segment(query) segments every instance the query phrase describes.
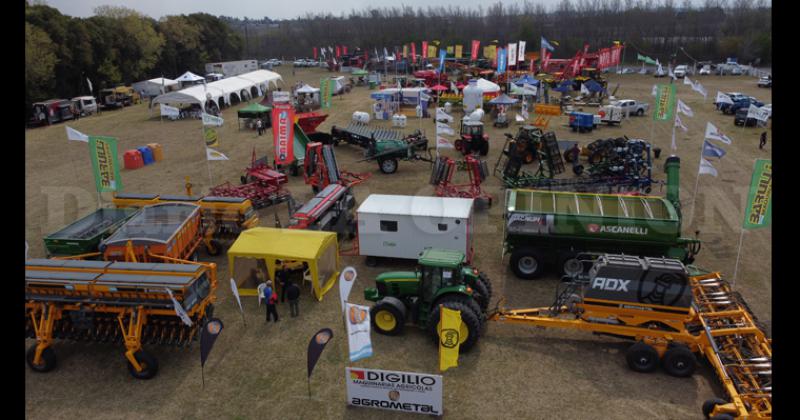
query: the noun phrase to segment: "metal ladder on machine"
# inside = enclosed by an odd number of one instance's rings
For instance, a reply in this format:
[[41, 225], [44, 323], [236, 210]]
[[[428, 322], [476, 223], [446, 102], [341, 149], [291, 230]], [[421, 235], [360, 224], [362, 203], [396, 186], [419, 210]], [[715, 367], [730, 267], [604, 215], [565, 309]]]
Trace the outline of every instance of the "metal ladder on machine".
[[543, 155], [547, 168], [550, 172], [551, 179], [555, 175], [565, 172], [565, 167], [558, 143], [554, 135], [544, 135], [542, 138], [542, 147]]

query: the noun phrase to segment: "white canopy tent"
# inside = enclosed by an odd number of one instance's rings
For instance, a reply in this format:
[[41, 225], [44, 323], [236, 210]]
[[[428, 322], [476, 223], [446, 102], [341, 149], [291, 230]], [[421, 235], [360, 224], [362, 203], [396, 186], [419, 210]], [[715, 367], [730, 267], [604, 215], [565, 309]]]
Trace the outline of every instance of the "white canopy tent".
[[477, 87], [481, 89], [484, 94], [489, 93], [495, 92], [499, 92], [501, 88], [498, 84], [492, 82], [482, 78], [477, 79]]
[[[179, 83], [174, 80], [163, 78], [155, 78], [149, 80], [137, 82], [132, 84], [132, 88], [138, 93], [144, 92], [144, 97], [155, 96], [175, 90], [179, 87]], [[163, 87], [164, 92], [161, 91]]]
[[158, 96], [153, 100], [153, 104], [199, 104], [204, 110], [210, 100], [216, 108], [220, 108], [223, 104], [228, 106], [235, 102], [241, 102], [247, 99], [264, 95], [270, 86], [277, 86], [278, 81], [282, 81], [282, 77], [277, 73], [265, 70], [257, 70], [255, 71], [205, 84], [192, 86], [188, 88]]
[[174, 80], [182, 84], [180, 85], [185, 87], [185, 86], [189, 85], [189, 86], [205, 82], [205, 78], [201, 76], [195, 74], [189, 71], [188, 71], [179, 77]]
[[296, 93], [311, 94], [317, 93], [321, 90], [319, 88], [315, 88], [307, 84], [305, 84], [295, 91]]

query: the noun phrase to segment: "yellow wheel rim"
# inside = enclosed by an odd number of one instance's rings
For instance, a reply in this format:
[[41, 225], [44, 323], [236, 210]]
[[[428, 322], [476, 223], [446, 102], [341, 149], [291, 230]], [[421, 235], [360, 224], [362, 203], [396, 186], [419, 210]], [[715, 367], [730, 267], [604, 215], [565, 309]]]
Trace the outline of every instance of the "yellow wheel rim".
[[392, 331], [397, 325], [397, 321], [394, 315], [390, 311], [386, 310], [381, 310], [376, 313], [375, 320], [376, 325], [383, 331]]
[[[468, 338], [469, 334], [469, 330], [467, 327], [466, 323], [462, 321], [460, 324], [459, 333], [459, 344], [463, 344]], [[439, 333], [440, 339], [441, 337], [441, 328], [442, 330], [441, 319], [437, 325], [437, 330]]]

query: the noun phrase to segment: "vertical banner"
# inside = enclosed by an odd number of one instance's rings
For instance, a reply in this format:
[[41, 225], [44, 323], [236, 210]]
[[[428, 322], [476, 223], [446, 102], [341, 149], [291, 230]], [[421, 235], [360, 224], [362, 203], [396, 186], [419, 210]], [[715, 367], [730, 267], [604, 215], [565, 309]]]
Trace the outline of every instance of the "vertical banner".
[[349, 358], [351, 362], [355, 362], [373, 355], [373, 351], [370, 336], [370, 307], [346, 303], [346, 322], [348, 335], [349, 353]]
[[758, 159], [755, 163], [746, 205], [743, 226], [744, 229], [750, 229], [761, 228], [769, 226], [771, 222], [771, 203], [772, 181], [772, 164], [770, 159]]
[[474, 61], [477, 60], [478, 56], [478, 52], [480, 44], [480, 40], [473, 40], [472, 42], [471, 49], [471, 53], [470, 60]]
[[455, 48], [455, 58], [459, 58], [458, 59], [462, 58], [463, 46], [461, 45], [456, 45]]
[[277, 165], [283, 165], [290, 164], [294, 160], [293, 151], [294, 107], [288, 103], [277, 103], [273, 105], [272, 115], [275, 161]]
[[437, 55], [437, 47], [432, 45], [428, 45], [428, 57], [431, 58], [435, 58]]
[[408, 45], [404, 43], [402, 53], [403, 58], [408, 58]]
[[462, 338], [460, 335], [461, 330], [461, 312], [441, 306], [441, 318], [439, 336], [440, 371], [445, 371], [450, 368], [458, 366], [458, 361], [460, 342]]
[[217, 318], [211, 318], [203, 328], [200, 339], [201, 343], [201, 349], [200, 353], [201, 359], [201, 366], [204, 366], [207, 359], [216, 340], [224, 326], [221, 320]]
[[357, 272], [354, 267], [348, 266], [342, 270], [339, 278], [340, 294], [340, 299], [343, 312], [345, 311], [346, 307], [346, 302], [355, 280], [357, 277]]
[[518, 46], [519, 44], [518, 51], [518, 62], [523, 62], [525, 61], [525, 57], [526, 41], [519, 41]]
[[421, 55], [423, 59], [427, 58], [428, 56], [428, 42], [426, 41], [422, 41], [421, 51]]
[[89, 136], [89, 147], [90, 155], [97, 191], [101, 192], [122, 191], [122, 184], [119, 172], [119, 164], [117, 158], [117, 139], [112, 137], [100, 136]]
[[454, 54], [454, 46], [447, 46], [446, 49], [447, 54]]
[[330, 108], [331, 104], [332, 92], [331, 85], [331, 81], [328, 77], [324, 79], [321, 79], [320, 84], [320, 94], [321, 108], [326, 109]]
[[316, 59], [317, 61], [318, 57], [317, 47], [313, 47], [313, 57], [315, 61]]
[[508, 66], [510, 67], [515, 65], [517, 61], [517, 44], [515, 43], [509, 43], [507, 49], [507, 54], [506, 61]]
[[338, 45], [336, 45], [335, 48], [335, 54], [336, 58], [340, 58], [341, 56], [341, 47]]
[[239, 293], [238, 288], [234, 279], [235, 278], [231, 278], [230, 281], [231, 290], [237, 302], [244, 321], [244, 314]]
[[328, 328], [323, 328], [316, 333], [310, 340], [307, 351], [307, 376], [309, 391], [309, 396], [311, 395], [310, 388], [310, 377], [317, 362], [320, 357], [322, 352], [327, 344], [333, 336], [332, 330]]
[[657, 86], [657, 91], [655, 107], [655, 111], [653, 114], [654, 121], [662, 121], [671, 120], [673, 117], [673, 112], [675, 105], [676, 86], [673, 84], [662, 84]]
[[210, 126], [204, 126], [203, 129], [205, 142], [207, 147], [218, 147], [219, 144], [218, 139], [218, 134], [215, 128]]
[[416, 63], [416, 46], [415, 42], [412, 42], [411, 45], [411, 55], [412, 63]]
[[347, 46], [342, 46], [342, 51], [343, 49], [342, 53], [343, 55], [347, 55], [348, 51], [347, 53], [348, 49], [347, 51]]
[[497, 55], [498, 55], [497, 64], [497, 73], [500, 74], [504, 73], [506, 70], [506, 52], [504, 49], [500, 48]]
[[446, 56], [446, 52], [443, 48], [442, 50], [440, 50], [439, 59], [440, 61], [438, 70], [440, 75], [444, 72], [444, 65]]

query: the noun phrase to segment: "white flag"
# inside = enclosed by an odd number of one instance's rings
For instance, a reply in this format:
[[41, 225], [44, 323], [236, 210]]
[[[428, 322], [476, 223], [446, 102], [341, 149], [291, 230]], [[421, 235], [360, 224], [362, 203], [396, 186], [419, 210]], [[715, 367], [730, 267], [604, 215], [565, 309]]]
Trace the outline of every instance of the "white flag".
[[770, 115], [770, 111], [769, 110], [762, 107], [761, 108], [757, 108], [757, 114], [755, 118], [763, 122], [767, 122], [768, 119]]
[[525, 57], [526, 41], [519, 41], [519, 47], [518, 60], [519, 62], [523, 62], [525, 61]]
[[586, 84], [584, 83], [582, 83], [580, 88], [581, 94], [588, 95], [592, 94], [591, 93], [586, 86]]
[[89, 78], [87, 76], [87, 82], [90, 92], [94, 91], [93, 90], [93, 87], [91, 82]]
[[455, 131], [445, 123], [436, 121], [436, 130], [437, 136], [441, 134], [442, 135], [454, 135]]
[[671, 147], [671, 148], [674, 151], [678, 150], [677, 149], [676, 138], [675, 134], [675, 130], [673, 128], [672, 132]]
[[450, 83], [450, 88], [452, 91], [457, 93], [458, 91], [458, 89], [456, 85], [452, 80]]
[[715, 103], [721, 103], [734, 104], [734, 103], [730, 97], [718, 91], [717, 94], [716, 98]]
[[180, 111], [178, 108], [170, 106], [164, 104], [160, 104], [160, 114], [161, 116], [165, 116], [169, 118], [178, 118], [180, 115]]
[[227, 156], [220, 152], [214, 149], [206, 147], [207, 155], [207, 160], [211, 161], [222, 160], [229, 160]]
[[684, 85], [688, 85], [692, 86], [694, 85], [693, 83], [688, 76], [685, 76], [684, 79], [683, 83]]
[[370, 307], [346, 303], [345, 313], [348, 337], [349, 351], [349, 359], [352, 362], [372, 356], [373, 353], [370, 336], [371, 325], [370, 312]]
[[693, 112], [690, 107], [683, 102], [679, 99], [677, 101], [677, 111], [686, 115], [690, 117], [693, 117]]
[[657, 96], [657, 86], [658, 85], [654, 84], [651, 92], [652, 96]]
[[720, 141], [726, 144], [731, 145], [731, 139], [720, 132], [712, 123], [708, 122], [707, 127], [705, 133], [705, 139], [710, 139]]
[[90, 138], [86, 135], [68, 126], [65, 126], [68, 139], [69, 140], [77, 141], [86, 142], [88, 143], [89, 139]]
[[222, 126], [224, 122], [223, 118], [211, 115], [204, 112], [203, 114], [202, 112], [202, 117], [203, 125], [206, 126], [214, 126], [218, 127]]
[[436, 120], [439, 121], [444, 121], [448, 123], [452, 123], [455, 119], [450, 115], [445, 112], [443, 108], [436, 108]]
[[518, 56], [517, 55], [517, 44], [515, 43], [509, 43], [508, 45], [507, 64], [510, 66], [515, 65], [517, 61]]
[[174, 297], [170, 289], [166, 288], [165, 289], [173, 302], [173, 306], [176, 313], [187, 326], [192, 326], [192, 322], [190, 318], [184, 309], [180, 304]]
[[670, 64], [668, 67], [668, 74], [673, 80], [677, 80], [677, 78], [674, 73]]
[[758, 118], [758, 117], [760, 113], [760, 109], [753, 104], [750, 104], [746, 118], [754, 118], [754, 119]]
[[234, 296], [235, 297], [239, 307], [242, 314], [244, 314], [243, 309], [240, 298], [239, 291], [238, 293], [238, 288], [234, 279], [235, 278], [231, 278], [230, 281], [231, 289]]
[[437, 150], [441, 148], [443, 149], [448, 148], [452, 149], [453, 147], [454, 149], [454, 145], [447, 140], [447, 139], [443, 137], [437, 136], [436, 139], [437, 139], [436, 146]]
[[707, 174], [711, 175], [715, 177], [719, 175], [717, 171], [710, 162], [705, 159], [706, 158], [701, 157], [699, 171], [698, 175]]
[[523, 90], [528, 92], [524, 92], [523, 94], [537, 95], [538, 89], [538, 87], [524, 82], [523, 86]]
[[679, 127], [680, 128], [685, 132], [689, 131], [688, 130], [687, 127], [684, 126], [678, 114], [676, 112], [675, 119], [675, 127]]
[[707, 92], [705, 88], [698, 82], [694, 82], [693, 86], [692, 84], [692, 89], [697, 92], [701, 94], [706, 100], [707, 96]]
[[348, 298], [353, 285], [357, 277], [357, 272], [355, 268], [350, 265], [342, 270], [339, 277], [340, 293], [340, 299], [343, 312], [346, 310], [346, 302]]

